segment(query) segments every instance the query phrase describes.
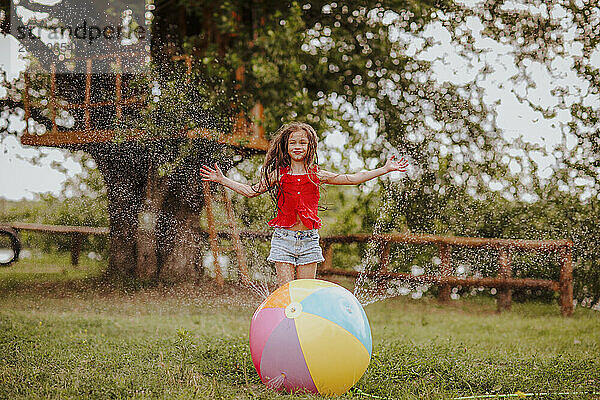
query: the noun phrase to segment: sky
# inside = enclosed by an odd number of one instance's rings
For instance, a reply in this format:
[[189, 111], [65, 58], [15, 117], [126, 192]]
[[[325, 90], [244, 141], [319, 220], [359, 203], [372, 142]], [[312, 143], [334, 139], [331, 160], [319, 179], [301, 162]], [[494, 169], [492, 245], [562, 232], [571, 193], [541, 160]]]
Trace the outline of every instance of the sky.
[[[529, 142], [542, 144], [549, 150], [564, 139], [559, 127], [570, 120], [569, 112], [559, 113], [552, 119], [546, 119], [537, 111], [519, 102], [515, 93], [521, 93], [524, 89], [508, 83], [509, 78], [517, 72], [510, 47], [481, 36], [482, 25], [477, 19], [473, 18], [464, 23], [473, 33], [476, 48], [483, 50], [482, 59], [474, 63], [460, 56], [450, 43], [450, 36], [438, 21], [431, 23], [424, 31], [423, 38], [432, 38], [436, 44], [423, 53], [419, 51], [423, 43], [411, 37], [407, 52], [417, 54], [419, 58], [431, 62], [436, 79], [458, 84], [471, 81], [485, 61], [492, 63], [495, 68], [479, 85], [485, 89], [484, 103], [491, 104], [497, 103], [498, 124], [508, 140], [520, 137]], [[9, 136], [0, 141], [0, 197], [13, 200], [36, 198], [36, 194], [49, 192], [58, 195], [68, 175], [73, 175], [81, 171], [79, 164], [72, 159], [67, 151], [47, 148], [38, 149], [19, 145], [17, 137]], [[536, 103], [552, 106], [558, 101], [551, 93], [557, 83], [538, 65], [529, 66], [529, 71], [536, 79], [536, 87], [527, 93]], [[13, 37], [0, 35], [0, 68], [7, 72], [9, 78], [17, 76], [26, 63], [18, 59], [18, 43]], [[340, 147], [344, 141], [343, 135], [334, 133], [325, 138], [325, 146], [333, 148]], [[10, 129], [23, 130], [24, 122], [14, 116], [11, 120], [0, 119], [0, 124], [8, 123]], [[538, 156], [536, 160], [541, 167], [541, 175], [548, 174], [552, 158]], [[574, 73], [566, 76], [560, 84], [581, 85], [580, 79]], [[58, 162], [68, 171], [67, 176], [51, 166]], [[362, 164], [354, 162], [349, 167], [361, 169]], [[574, 145], [574, 138], [567, 138], [568, 145]], [[600, 51], [596, 51], [597, 56], [600, 62]], [[32, 159], [40, 159], [36, 165]]]

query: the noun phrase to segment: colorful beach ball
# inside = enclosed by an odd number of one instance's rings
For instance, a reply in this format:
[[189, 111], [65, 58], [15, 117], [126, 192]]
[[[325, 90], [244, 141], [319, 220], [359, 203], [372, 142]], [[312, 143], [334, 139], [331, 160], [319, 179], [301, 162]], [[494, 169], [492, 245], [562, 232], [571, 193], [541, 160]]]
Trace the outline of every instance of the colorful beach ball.
[[313, 279], [302, 279], [289, 282], [276, 290], [258, 307], [252, 319], [250, 329], [250, 346], [253, 363], [263, 383], [272, 389], [290, 392], [308, 392], [331, 396], [340, 395], [348, 391], [360, 378], [365, 372], [370, 361], [372, 349], [372, 341], [369, 322], [361, 305], [351, 292], [334, 283]]

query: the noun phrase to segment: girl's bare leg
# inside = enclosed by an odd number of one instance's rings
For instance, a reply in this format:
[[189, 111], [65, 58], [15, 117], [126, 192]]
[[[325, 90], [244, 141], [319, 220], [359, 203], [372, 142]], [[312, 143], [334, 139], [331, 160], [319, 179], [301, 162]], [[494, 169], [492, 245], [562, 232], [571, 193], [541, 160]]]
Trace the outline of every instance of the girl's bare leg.
[[295, 271], [295, 267], [293, 264], [280, 262], [275, 262], [276, 273], [277, 273], [278, 286], [282, 286], [282, 285], [295, 279], [294, 275]]
[[297, 268], [297, 278], [300, 279], [315, 279], [316, 277], [317, 263], [310, 263], [312, 264], [298, 265]]

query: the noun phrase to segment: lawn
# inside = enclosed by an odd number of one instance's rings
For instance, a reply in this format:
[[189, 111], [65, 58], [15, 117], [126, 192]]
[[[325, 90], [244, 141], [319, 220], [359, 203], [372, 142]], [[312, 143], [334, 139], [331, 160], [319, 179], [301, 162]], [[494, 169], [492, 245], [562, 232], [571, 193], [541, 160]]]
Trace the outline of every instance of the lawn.
[[[317, 396], [283, 395], [270, 392], [261, 384], [250, 359], [248, 341], [249, 319], [261, 299], [230, 284], [218, 293], [210, 281], [174, 288], [131, 289], [113, 286], [99, 278], [102, 262], [86, 260], [82, 267], [69, 267], [66, 255], [26, 259], [0, 271], [0, 398], [131, 398], [282, 399], [313, 398]], [[600, 313], [577, 307], [572, 318], [561, 318], [557, 304], [514, 303], [512, 312], [496, 314], [494, 298], [480, 296], [441, 305], [431, 298], [415, 300], [402, 296], [371, 304], [365, 308], [371, 324], [374, 348], [371, 363], [366, 373], [351, 392], [341, 397], [351, 399], [430, 399], [491, 394], [553, 393], [542, 398], [600, 398], [596, 395], [581, 392], [600, 392]], [[566, 392], [579, 394], [559, 395]]]

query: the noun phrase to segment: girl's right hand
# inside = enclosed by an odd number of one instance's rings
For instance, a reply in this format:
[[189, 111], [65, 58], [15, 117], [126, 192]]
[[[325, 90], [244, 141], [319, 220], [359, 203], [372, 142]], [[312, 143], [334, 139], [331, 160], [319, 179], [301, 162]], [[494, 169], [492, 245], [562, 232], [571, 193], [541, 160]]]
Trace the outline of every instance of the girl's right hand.
[[211, 181], [219, 183], [223, 183], [222, 182], [224, 178], [224, 175], [221, 170], [218, 166], [216, 162], [215, 161], [214, 167], [215, 165], [215, 169], [213, 169], [205, 165], [204, 165], [200, 168], [200, 172], [203, 181]]

